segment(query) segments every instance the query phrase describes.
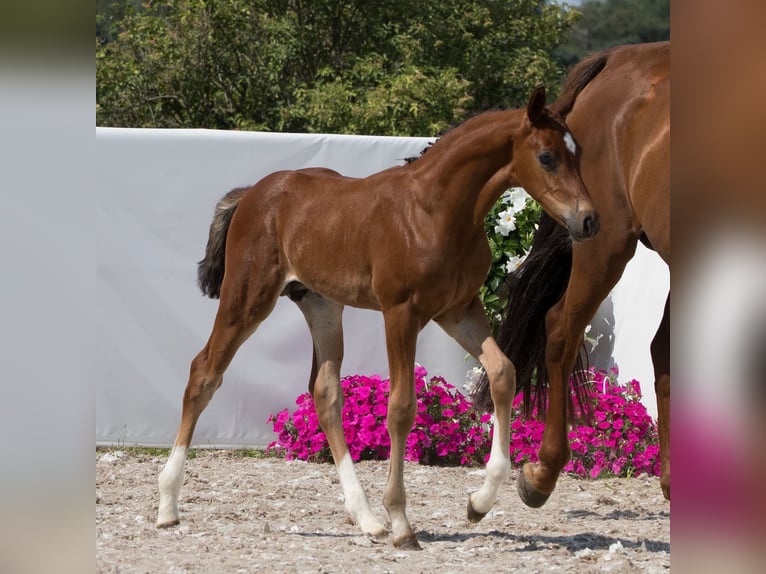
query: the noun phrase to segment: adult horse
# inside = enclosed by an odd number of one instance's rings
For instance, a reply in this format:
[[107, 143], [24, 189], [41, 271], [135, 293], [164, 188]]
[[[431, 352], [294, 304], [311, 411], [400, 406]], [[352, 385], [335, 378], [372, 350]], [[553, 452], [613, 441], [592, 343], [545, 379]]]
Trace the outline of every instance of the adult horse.
[[577, 241], [595, 235], [600, 223], [577, 169], [576, 145], [561, 116], [545, 106], [544, 88], [535, 89], [525, 109], [488, 112], [472, 118], [443, 136], [421, 157], [407, 165], [391, 168], [362, 179], [349, 178], [322, 168], [275, 172], [251, 187], [230, 191], [217, 205], [204, 258], [198, 267], [201, 291], [221, 300], [209, 340], [193, 361], [183, 400], [181, 423], [171, 454], [159, 478], [160, 499], [157, 526], [167, 526], [179, 523], [178, 502], [185, 459], [197, 419], [222, 381], [222, 376], [238, 348], [270, 313], [280, 295], [288, 295], [303, 311], [314, 342], [314, 361], [309, 386], [340, 477], [346, 508], [364, 533], [380, 537], [387, 529], [372, 512], [349, 455], [341, 420], [342, 393], [339, 379], [343, 348], [341, 313], [345, 305], [379, 310], [383, 313], [390, 374], [387, 425], [391, 444], [389, 472], [383, 501], [390, 518], [394, 546], [418, 548], [418, 542], [405, 513], [403, 466], [406, 439], [412, 427], [416, 408], [413, 372], [417, 334], [432, 318], [484, 365], [488, 373], [500, 432], [495, 434], [485, 484], [470, 500], [477, 513], [486, 513], [494, 502], [497, 489], [509, 474], [509, 419], [515, 388], [514, 368], [494, 341], [477, 294], [492, 261], [483, 227], [484, 218], [501, 193], [511, 185], [522, 185]]
[[[542, 391], [547, 390], [548, 405], [545, 428], [537, 462], [525, 464], [517, 482], [521, 499], [532, 508], [545, 503], [571, 453], [567, 439], [568, 380], [574, 369], [585, 330], [603, 299], [617, 283], [639, 240], [657, 252], [668, 265], [670, 258], [670, 162], [669, 155], [670, 43], [621, 46], [582, 60], [569, 74], [561, 96], [551, 107], [567, 117], [567, 122], [582, 149], [580, 160], [581, 174], [601, 218], [601, 232], [590, 241], [572, 244], [564, 230], [544, 214], [526, 261], [509, 280], [510, 301], [498, 333], [499, 344], [516, 366], [518, 384], [526, 390], [526, 405], [530, 406], [529, 393], [533, 375]], [[663, 316], [651, 346], [657, 398], [662, 471], [661, 486], [665, 497], [670, 498], [669, 429], [670, 404], [669, 293]], [[474, 397], [477, 404], [491, 409], [486, 382], [478, 387]], [[545, 400], [545, 391], [537, 394], [539, 407]], [[573, 104], [571, 93], [580, 92]]]

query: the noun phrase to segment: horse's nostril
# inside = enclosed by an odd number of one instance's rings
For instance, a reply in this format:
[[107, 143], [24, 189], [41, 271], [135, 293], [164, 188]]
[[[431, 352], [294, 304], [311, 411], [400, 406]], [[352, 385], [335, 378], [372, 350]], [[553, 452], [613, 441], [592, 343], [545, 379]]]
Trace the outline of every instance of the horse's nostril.
[[587, 215], [583, 220], [583, 229], [585, 237], [591, 237], [595, 235], [598, 231], [600, 226], [598, 216], [594, 214], [592, 215]]

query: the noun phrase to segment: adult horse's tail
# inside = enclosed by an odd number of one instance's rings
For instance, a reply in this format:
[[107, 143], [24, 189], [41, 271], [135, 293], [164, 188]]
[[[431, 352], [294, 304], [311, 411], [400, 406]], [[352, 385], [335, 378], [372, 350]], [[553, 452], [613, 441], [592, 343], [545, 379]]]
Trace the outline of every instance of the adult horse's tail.
[[[509, 299], [504, 317], [497, 334], [497, 342], [516, 368], [517, 390], [524, 392], [524, 412], [528, 416], [535, 405], [539, 416], [545, 412], [548, 380], [545, 358], [546, 341], [545, 317], [549, 309], [559, 301], [565, 292], [571, 271], [572, 253], [571, 238], [566, 229], [549, 216], [543, 212], [528, 255], [520, 267], [508, 277]], [[578, 403], [583, 414], [588, 415], [588, 388], [583, 366], [583, 359], [579, 357], [572, 382]], [[486, 375], [481, 378], [472, 394], [474, 404], [478, 409], [492, 412], [493, 407]]]
[[203, 293], [213, 299], [220, 297], [220, 292], [225, 270], [225, 250], [227, 234], [232, 217], [247, 188], [238, 188], [229, 192], [218, 202], [210, 228], [208, 242], [206, 247], [205, 256], [198, 264], [198, 285]]

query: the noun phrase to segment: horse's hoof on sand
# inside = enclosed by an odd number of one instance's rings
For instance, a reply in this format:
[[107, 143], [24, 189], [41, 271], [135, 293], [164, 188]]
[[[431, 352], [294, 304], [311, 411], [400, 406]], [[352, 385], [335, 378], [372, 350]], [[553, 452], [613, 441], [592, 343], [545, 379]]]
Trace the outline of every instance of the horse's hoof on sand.
[[[373, 538], [380, 538], [388, 535], [388, 530], [384, 524], [376, 518], [371, 516], [357, 522], [358, 524], [364, 534]], [[353, 518], [349, 517], [350, 523], [357, 523]]]
[[467, 508], [467, 519], [472, 523], [477, 523], [481, 521], [485, 517], [487, 513], [481, 513], [475, 510], [472, 504], [470, 497], [469, 498]]
[[544, 493], [535, 488], [528, 480], [524, 471], [522, 468], [517, 480], [517, 490], [522, 501], [529, 507], [536, 508], [543, 506], [550, 496], [551, 493]]
[[168, 528], [179, 525], [180, 523], [180, 519], [175, 519], [173, 520], [161, 522], [158, 521], [156, 524], [156, 528]]
[[379, 539], [388, 536], [388, 530], [383, 525], [378, 528], [363, 531], [368, 536], [372, 538]]
[[416, 536], [413, 534], [404, 537], [398, 540], [394, 540], [394, 547], [404, 550], [420, 550], [422, 549], [417, 540]]

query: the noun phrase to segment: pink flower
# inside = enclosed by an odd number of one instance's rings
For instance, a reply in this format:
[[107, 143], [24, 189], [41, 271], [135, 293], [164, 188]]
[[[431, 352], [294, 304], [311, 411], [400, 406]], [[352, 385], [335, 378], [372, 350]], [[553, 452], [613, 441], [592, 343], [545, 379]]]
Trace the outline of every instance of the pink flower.
[[[609, 375], [596, 371], [594, 375], [594, 427], [576, 425], [569, 433], [572, 457], [564, 469], [579, 476], [597, 477], [607, 473], [618, 474], [648, 472], [659, 474], [659, 468], [656, 425], [640, 402], [640, 386], [636, 380], [626, 385], [615, 384], [616, 370]], [[429, 464], [483, 464], [488, 457], [493, 431], [490, 414], [474, 412], [467, 398], [441, 377], [433, 377], [426, 383], [427, 370], [417, 365], [414, 375], [418, 402], [414, 426], [407, 440], [406, 460]], [[341, 380], [345, 396], [343, 412], [344, 431], [352, 458], [387, 458], [390, 443], [385, 424], [389, 383], [377, 375], [368, 376], [354, 375]], [[291, 415], [287, 408], [267, 418], [278, 437], [266, 450], [286, 457], [317, 461], [330, 461], [331, 457], [324, 433], [320, 429], [313, 402], [309, 394], [305, 392], [295, 400], [297, 407]], [[521, 394], [514, 398], [510, 455], [516, 464], [536, 460], [544, 428], [543, 421], [520, 417]]]

